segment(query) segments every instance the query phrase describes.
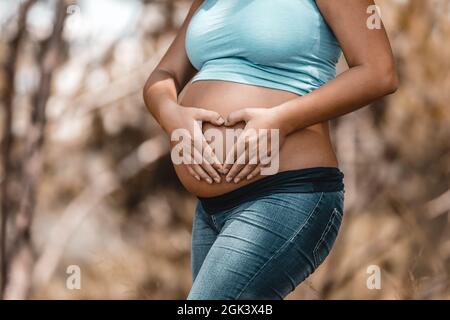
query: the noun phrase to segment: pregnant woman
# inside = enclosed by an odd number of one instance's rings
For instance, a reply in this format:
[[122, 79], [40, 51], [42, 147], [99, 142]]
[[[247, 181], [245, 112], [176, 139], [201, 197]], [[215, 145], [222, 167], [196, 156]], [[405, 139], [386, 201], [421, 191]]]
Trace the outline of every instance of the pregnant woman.
[[[187, 299], [283, 299], [324, 261], [336, 239], [343, 215], [344, 186], [343, 179], [330, 139], [328, 121], [358, 109], [381, 97], [394, 92], [397, 87], [396, 69], [389, 42], [382, 24], [370, 23], [372, 17], [367, 13], [375, 8], [373, 0], [203, 0], [195, 0], [176, 38], [146, 83], [144, 97], [147, 107], [171, 138], [174, 147], [179, 146], [179, 136], [190, 138], [182, 144], [189, 147], [172, 153], [176, 173], [186, 189], [198, 197], [192, 234], [192, 263], [193, 285]], [[342, 52], [350, 69], [336, 77], [336, 64]], [[270, 147], [270, 152], [255, 151], [251, 140]], [[276, 172], [262, 172], [272, 165]], [[215, 132], [213, 140], [206, 132]], [[274, 132], [264, 136], [260, 132]], [[242, 137], [250, 137], [244, 144]], [[234, 134], [230, 143], [229, 132]]]

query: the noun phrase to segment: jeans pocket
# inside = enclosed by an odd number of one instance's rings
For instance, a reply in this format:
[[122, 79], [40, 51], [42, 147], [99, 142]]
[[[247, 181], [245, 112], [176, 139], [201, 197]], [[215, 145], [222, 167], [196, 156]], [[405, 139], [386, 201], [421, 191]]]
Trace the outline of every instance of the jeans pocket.
[[333, 245], [337, 237], [340, 226], [342, 222], [343, 217], [341, 212], [336, 208], [334, 208], [327, 224], [324, 229], [320, 238], [313, 250], [313, 255], [315, 267], [316, 268], [323, 262], [330, 252]]

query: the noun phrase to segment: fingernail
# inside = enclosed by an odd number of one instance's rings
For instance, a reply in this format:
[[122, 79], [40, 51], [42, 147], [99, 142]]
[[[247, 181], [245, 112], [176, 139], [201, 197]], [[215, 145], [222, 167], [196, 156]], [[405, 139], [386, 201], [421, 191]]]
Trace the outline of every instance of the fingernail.
[[201, 180], [199, 176], [195, 176], [195, 180], [196, 178], [199, 182]]
[[216, 177], [215, 179], [214, 177], [214, 181], [217, 183], [220, 183], [221, 181], [220, 177]]
[[238, 183], [240, 180], [240, 178], [235, 178], [234, 181], [234, 183]]
[[247, 180], [249, 180], [253, 178], [253, 176], [251, 174], [247, 176]]
[[226, 180], [227, 182], [231, 182], [232, 178], [230, 177], [226, 177]]
[[221, 116], [217, 121], [217, 123], [220, 125], [222, 125], [226, 122], [225, 121]]
[[208, 184], [212, 184], [212, 180], [209, 178], [207, 179], [206, 180]]

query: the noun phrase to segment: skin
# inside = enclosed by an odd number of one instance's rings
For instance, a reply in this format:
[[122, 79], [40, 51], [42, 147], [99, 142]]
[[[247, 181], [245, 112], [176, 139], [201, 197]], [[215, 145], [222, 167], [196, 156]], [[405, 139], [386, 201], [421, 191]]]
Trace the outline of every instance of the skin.
[[[190, 11], [176, 38], [159, 64], [150, 76], [144, 88], [144, 99], [149, 110], [169, 136], [175, 129], [184, 128], [191, 133], [201, 128], [195, 125], [196, 121], [201, 121], [203, 130], [213, 127], [223, 131], [224, 127], [250, 129], [280, 129], [280, 171], [317, 166], [337, 166], [337, 161], [329, 138], [328, 121], [361, 108], [382, 97], [396, 91], [398, 84], [395, 64], [391, 48], [384, 28], [371, 30], [366, 26], [368, 6], [375, 4], [372, 0], [342, 0], [338, 1], [318, 0], [317, 4], [326, 21], [337, 37], [349, 66], [348, 70], [318, 89], [304, 96], [299, 96], [289, 92], [222, 81], [203, 81], [187, 84], [197, 71], [190, 63], [185, 50], [185, 35], [187, 26], [195, 10], [201, 5], [202, 1], [194, 1]], [[178, 176], [188, 190], [199, 196], [212, 196], [228, 192], [260, 178], [261, 159], [252, 156], [250, 148], [237, 148], [239, 141], [231, 151], [223, 157], [228, 160], [223, 165], [212, 151], [204, 137], [200, 134], [190, 155], [182, 155], [189, 159], [201, 160], [203, 148], [203, 161], [198, 164], [175, 166]], [[235, 159], [245, 159], [244, 163], [238, 163]]]

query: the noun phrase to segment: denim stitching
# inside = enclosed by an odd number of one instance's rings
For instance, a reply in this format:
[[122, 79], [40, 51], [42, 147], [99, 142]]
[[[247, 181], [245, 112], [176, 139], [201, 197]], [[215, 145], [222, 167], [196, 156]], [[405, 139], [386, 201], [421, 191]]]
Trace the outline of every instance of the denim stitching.
[[316, 268], [318, 267], [318, 263], [317, 252], [319, 247], [324, 241], [324, 239], [329, 232], [336, 217], [339, 211], [335, 207], [330, 218], [321, 236], [321, 237], [313, 250], [313, 254], [315, 266]]
[[220, 233], [220, 230], [219, 230], [216, 218], [215, 219], [214, 215], [211, 215], [210, 217], [214, 228], [215, 228], [218, 233]]
[[266, 265], [270, 263], [274, 258], [282, 252], [284, 248], [288, 246], [289, 243], [301, 232], [304, 227], [309, 221], [318, 206], [322, 199], [324, 194], [324, 192], [322, 192], [317, 202], [305, 221], [300, 227], [282, 246], [275, 252], [273, 254], [257, 271], [254, 275], [247, 283], [237, 296], [235, 300], [239, 299], [242, 294], [247, 288], [254, 279], [259, 275]]
[[218, 233], [220, 232], [218, 231], [216, 226], [215, 221], [216, 220], [212, 219], [213, 216], [207, 213], [203, 206], [201, 202], [198, 202], [197, 209], [195, 210], [199, 210], [201, 211], [200, 213], [206, 221], [207, 225], [211, 228]]
[[314, 251], [316, 251], [318, 247], [321, 243], [328, 232], [331, 229], [332, 223], [337, 213], [337, 209], [335, 208], [333, 208], [333, 212], [332, 213], [320, 238], [313, 250]]

